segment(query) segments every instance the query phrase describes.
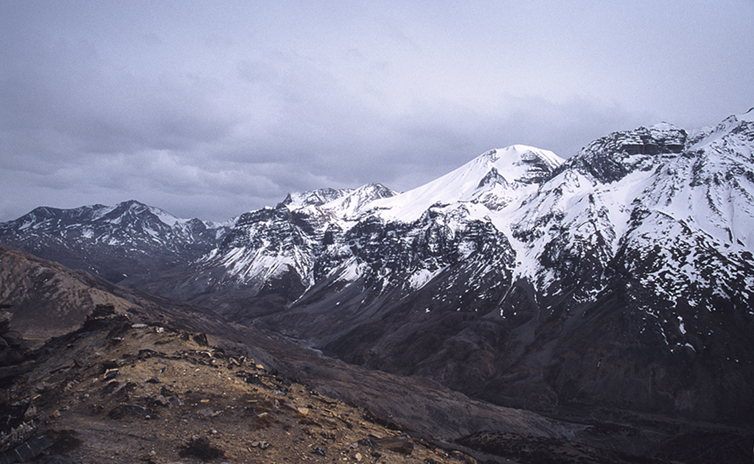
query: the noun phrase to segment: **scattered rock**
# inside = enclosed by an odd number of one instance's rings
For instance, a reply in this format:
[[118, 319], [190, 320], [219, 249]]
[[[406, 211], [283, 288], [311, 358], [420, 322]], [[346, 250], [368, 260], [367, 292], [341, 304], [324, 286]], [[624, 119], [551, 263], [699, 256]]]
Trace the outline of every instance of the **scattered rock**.
[[363, 418], [368, 421], [382, 426], [387, 428], [391, 430], [399, 431], [403, 428], [400, 425], [389, 419], [380, 418], [367, 408], [363, 414]]
[[127, 382], [121, 389], [116, 392], [116, 394], [123, 397], [128, 398], [129, 394], [133, 392], [137, 387], [136, 383], [131, 382]]
[[31, 438], [37, 432], [37, 427], [36, 422], [23, 422], [14, 427], [3, 430], [0, 434], [0, 452], [4, 452], [9, 451], [20, 445]]
[[199, 410], [198, 409], [197, 414], [198, 414], [205, 417], [215, 417], [219, 416], [222, 412], [223, 411], [215, 411], [211, 408], [203, 408]]
[[169, 400], [162, 395], [160, 395], [154, 398], [150, 398], [150, 403], [151, 403], [158, 406], [165, 407], [169, 406], [170, 404]]
[[0, 463], [28, 462], [36, 458], [45, 450], [51, 447], [54, 443], [52, 439], [42, 436], [38, 436], [30, 439], [15, 448], [0, 455]]
[[402, 436], [400, 437], [392, 437], [380, 439], [372, 437], [359, 441], [360, 445], [374, 448], [383, 449], [410, 456], [413, 451], [413, 442], [406, 436]]
[[202, 333], [198, 333], [200, 334], [194, 334], [192, 337], [193, 341], [197, 343], [198, 345], [208, 347], [209, 343], [206, 334]]
[[219, 448], [212, 446], [208, 438], [204, 437], [194, 437], [179, 449], [179, 456], [186, 458], [197, 458], [203, 460], [213, 460], [224, 456], [224, 452]]
[[153, 413], [148, 409], [141, 406], [130, 404], [121, 404], [108, 413], [108, 417], [115, 420], [118, 420], [126, 418], [131, 418], [150, 419]]
[[112, 380], [112, 381], [106, 384], [102, 389], [100, 392], [103, 395], [107, 395], [111, 394], [119, 387], [120, 383], [116, 380]]
[[99, 374], [103, 374], [107, 371], [112, 369], [116, 369], [120, 366], [117, 360], [107, 360], [98, 365], [99, 370], [98, 372]]

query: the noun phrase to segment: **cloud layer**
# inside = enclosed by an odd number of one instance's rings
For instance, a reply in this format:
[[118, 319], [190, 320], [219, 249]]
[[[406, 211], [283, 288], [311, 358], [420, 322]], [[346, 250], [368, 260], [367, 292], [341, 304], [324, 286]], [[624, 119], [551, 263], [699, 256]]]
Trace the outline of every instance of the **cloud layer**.
[[253, 2], [128, 2], [124, 5], [68, 0], [57, 2], [11, 0], [0, 4], [0, 181], [0, 220], [10, 220], [39, 205], [66, 207], [138, 199], [185, 217], [224, 220], [248, 210], [279, 202], [287, 192], [326, 187], [356, 187], [375, 180], [397, 190], [409, 189], [449, 171], [490, 148], [522, 143], [550, 149], [567, 158], [599, 135], [665, 120], [693, 129], [754, 106], [754, 36], [750, 32], [754, 9], [750, 1], [630, 2], [615, 6], [594, 1], [560, 2], [436, 2], [426, 5], [397, 2], [275, 2], [274, 6]]

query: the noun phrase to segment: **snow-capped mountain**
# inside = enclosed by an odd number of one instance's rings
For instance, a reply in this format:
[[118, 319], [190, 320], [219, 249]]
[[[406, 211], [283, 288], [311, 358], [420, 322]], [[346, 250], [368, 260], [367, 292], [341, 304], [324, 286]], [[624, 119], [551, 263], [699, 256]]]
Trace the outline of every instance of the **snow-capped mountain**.
[[544, 410], [590, 404], [613, 408], [668, 411], [704, 419], [724, 415], [732, 420], [754, 411], [754, 349], [747, 334], [754, 326], [754, 261], [751, 244], [754, 227], [754, 112], [728, 118], [717, 127], [690, 134], [667, 123], [606, 135], [565, 161], [549, 151], [519, 145], [487, 152], [438, 180], [399, 195], [373, 184], [354, 191], [324, 190], [291, 195], [278, 206], [243, 214], [220, 246], [202, 260], [197, 270], [182, 279], [152, 282], [149, 290], [210, 305], [238, 320], [268, 325], [352, 362], [401, 373], [427, 375], [462, 391], [498, 403]]
[[[754, 416], [754, 276], [754, 114], [754, 110], [693, 133], [666, 123], [608, 134], [565, 161], [549, 151], [520, 145], [489, 151], [435, 181], [400, 194], [376, 183], [356, 189], [327, 189], [291, 194], [276, 206], [244, 213], [225, 236], [205, 224], [204, 253], [194, 264], [130, 283], [146, 291], [207, 306], [238, 322], [255, 324], [282, 332], [350, 362], [403, 374], [423, 375], [468, 394], [494, 403], [554, 413], [612, 414], [620, 410], [678, 415], [700, 420], [746, 423]], [[74, 213], [49, 235], [92, 240], [96, 236], [107, 250], [117, 249], [118, 235], [71, 224], [109, 223], [101, 218], [123, 216], [94, 208]], [[31, 224], [57, 224], [54, 219], [22, 219], [0, 226], [2, 238], [34, 229]], [[141, 237], [154, 243], [156, 225], [125, 228], [122, 237]], [[160, 221], [173, 236], [160, 243], [182, 243], [168, 221]], [[200, 254], [188, 254], [177, 247], [174, 252], [187, 262]]]
[[[185, 273], [183, 278], [172, 276], [147, 282], [140, 288], [176, 299], [193, 299], [199, 295], [200, 301], [221, 310], [229, 305], [230, 294], [239, 293], [242, 307], [249, 297], [267, 298], [268, 294], [279, 295], [283, 300], [275, 299], [275, 307], [295, 299], [322, 277], [328, 265], [320, 259], [346, 230], [350, 229], [366, 205], [377, 199], [391, 196], [396, 193], [379, 184], [369, 184], [357, 189], [326, 189], [290, 194], [279, 205], [242, 214], [217, 248], [202, 258], [195, 268]], [[222, 301], [216, 303], [217, 292]]]
[[415, 221], [433, 205], [446, 205], [460, 203], [484, 205], [489, 210], [499, 210], [518, 199], [534, 192], [539, 184], [548, 178], [563, 160], [552, 152], [522, 145], [515, 145], [510, 147], [485, 153], [456, 170], [425, 185], [391, 198], [375, 202], [373, 207], [380, 210], [379, 217], [388, 221], [394, 220], [406, 223]]
[[0, 243], [17, 247], [41, 257], [55, 260], [71, 268], [87, 270], [114, 282], [120, 282], [129, 277], [152, 275], [189, 263], [215, 248], [229, 230], [229, 224], [215, 224], [195, 219], [180, 219], [163, 210], [131, 200], [112, 207], [101, 205], [85, 206], [73, 209], [63, 209], [40, 207], [15, 220], [0, 224]]
[[[277, 303], [284, 306], [303, 296], [307, 290], [327, 282], [346, 284], [360, 279], [379, 294], [397, 286], [415, 291], [438, 273], [477, 250], [487, 249], [494, 264], [484, 264], [494, 274], [502, 271], [509, 275], [513, 261], [507, 238], [501, 235], [489, 221], [488, 212], [518, 201], [536, 191], [538, 183], [549, 176], [563, 160], [551, 152], [521, 145], [490, 151], [436, 181], [399, 195], [379, 184], [369, 184], [357, 189], [327, 189], [291, 194], [278, 205], [243, 214], [218, 248], [204, 258], [182, 284], [152, 282], [143, 288], [175, 298], [213, 298], [216, 291], [238, 290], [245, 298], [260, 295], [265, 299], [264, 312], [268, 311], [270, 293], [283, 297]], [[245, 318], [256, 313], [251, 311], [238, 317]], [[240, 305], [248, 308], [247, 300]]]

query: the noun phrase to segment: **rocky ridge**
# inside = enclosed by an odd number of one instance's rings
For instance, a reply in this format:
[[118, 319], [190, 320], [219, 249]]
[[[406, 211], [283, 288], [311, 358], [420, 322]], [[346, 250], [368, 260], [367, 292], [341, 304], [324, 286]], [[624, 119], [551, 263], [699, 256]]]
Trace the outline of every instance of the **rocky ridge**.
[[17, 383], [9, 389], [7, 401], [17, 404], [28, 398], [36, 413], [36, 436], [47, 438], [46, 455], [64, 455], [73, 462], [262, 462], [329, 462], [333, 460], [357, 462], [429, 462], [456, 463], [474, 461], [463, 453], [443, 450], [405, 435], [395, 423], [387, 427], [367, 411], [320, 394], [267, 369], [246, 356], [231, 355], [216, 347], [209, 347], [205, 336], [134, 323], [121, 316], [103, 315], [101, 306], [98, 314], [89, 319], [82, 329], [49, 342], [36, 355], [36, 365], [26, 378], [27, 390]]

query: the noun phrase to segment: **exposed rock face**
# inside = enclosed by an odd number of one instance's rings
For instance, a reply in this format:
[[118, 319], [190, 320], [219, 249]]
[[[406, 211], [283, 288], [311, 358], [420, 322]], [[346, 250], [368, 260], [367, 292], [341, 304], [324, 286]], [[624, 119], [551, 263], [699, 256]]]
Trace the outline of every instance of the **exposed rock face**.
[[[14, 366], [20, 364], [27, 359], [28, 346], [20, 333], [11, 328], [11, 324], [12, 314], [8, 312], [4, 309], [0, 309], [0, 368]], [[11, 306], [8, 304], [3, 304], [0, 308], [6, 308]]]
[[669, 124], [659, 124], [648, 128], [641, 127], [632, 131], [615, 132], [592, 142], [564, 166], [565, 169], [572, 168], [587, 173], [601, 183], [609, 183], [618, 181], [634, 170], [649, 170], [656, 166], [664, 160], [671, 159], [685, 149], [688, 135], [685, 130]]
[[[13, 385], [34, 369], [32, 355], [21, 334], [11, 328], [12, 314], [0, 309], [0, 389], [0, 447], [0, 462], [7, 463], [31, 461], [52, 445], [52, 441], [42, 436], [37, 436], [39, 421], [36, 408], [32, 405], [31, 395], [14, 392]], [[2, 307], [10, 306], [4, 303]]]

